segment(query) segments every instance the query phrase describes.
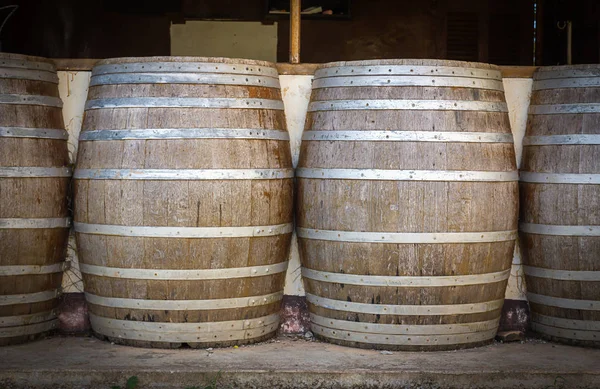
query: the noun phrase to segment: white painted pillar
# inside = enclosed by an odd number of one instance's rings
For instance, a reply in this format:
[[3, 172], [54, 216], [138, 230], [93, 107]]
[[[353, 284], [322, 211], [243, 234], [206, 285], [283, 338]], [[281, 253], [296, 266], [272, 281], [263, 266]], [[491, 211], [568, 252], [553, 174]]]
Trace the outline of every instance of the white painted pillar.
[[[69, 135], [68, 144], [69, 155], [71, 164], [75, 164], [77, 152], [79, 134], [82, 126], [84, 108], [87, 97], [91, 74], [91, 72], [58, 71], [59, 83], [59, 95], [63, 102], [63, 117], [66, 129]], [[71, 263], [71, 268], [65, 272], [62, 283], [63, 293], [72, 293], [83, 292], [82, 276], [79, 268], [75, 237], [72, 229], [68, 241], [67, 261]]]
[[[290, 144], [294, 168], [297, 167], [303, 130], [311, 92], [313, 76], [303, 75], [280, 75], [280, 81], [285, 111], [287, 127], [290, 135]], [[305, 293], [301, 278], [299, 254], [296, 233], [294, 232], [293, 236], [288, 269], [285, 282], [284, 295], [304, 296]]]
[[[530, 102], [533, 80], [529, 78], [505, 78], [503, 81], [507, 103], [509, 111], [509, 118], [514, 140], [514, 144], [518, 168], [520, 168], [523, 148], [523, 138], [525, 134], [527, 121], [527, 114]], [[523, 270], [521, 255], [519, 238], [517, 238], [517, 243], [515, 249], [510, 276], [505, 296], [506, 299], [517, 300], [527, 300], [525, 280]]]

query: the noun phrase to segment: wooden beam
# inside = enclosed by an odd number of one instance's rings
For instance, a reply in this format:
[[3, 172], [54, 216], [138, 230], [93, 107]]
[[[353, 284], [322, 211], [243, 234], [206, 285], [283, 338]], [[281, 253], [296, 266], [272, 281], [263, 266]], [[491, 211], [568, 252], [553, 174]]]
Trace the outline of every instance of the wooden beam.
[[533, 74], [538, 67], [536, 66], [500, 66], [503, 79], [504, 78], [533, 78]]
[[[91, 71], [93, 67], [100, 59], [53, 59], [58, 71]], [[283, 63], [276, 63], [280, 75], [313, 75], [320, 64], [310, 63], [297, 64]], [[534, 71], [539, 67], [535, 66], [500, 66], [503, 78], [532, 78]]]
[[300, 30], [301, 20], [301, 0], [290, 0], [290, 44], [289, 63], [296, 64], [300, 63], [300, 38], [301, 34]]
[[276, 65], [280, 75], [314, 75], [315, 72], [319, 64], [306, 63], [300, 64], [278, 63]]
[[91, 71], [96, 62], [97, 62], [101, 59], [79, 59], [61, 58], [59, 59], [51, 59], [53, 60], [58, 71]]

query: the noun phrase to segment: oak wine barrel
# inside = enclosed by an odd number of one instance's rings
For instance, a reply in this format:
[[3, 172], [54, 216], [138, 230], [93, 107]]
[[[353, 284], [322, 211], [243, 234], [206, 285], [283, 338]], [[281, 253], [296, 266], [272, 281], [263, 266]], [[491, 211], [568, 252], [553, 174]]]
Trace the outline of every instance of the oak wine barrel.
[[553, 340], [579, 345], [600, 347], [600, 65], [542, 67], [535, 73], [528, 125], [525, 138], [521, 176], [521, 208], [520, 223], [529, 303], [532, 313], [532, 329]]
[[274, 335], [279, 325], [279, 312], [292, 229], [293, 171], [277, 71], [273, 63], [235, 59], [183, 57], [114, 58], [100, 61], [93, 70], [79, 147], [75, 177], [75, 224], [85, 291], [93, 330], [115, 342], [136, 346], [174, 348], [186, 344], [192, 347], [211, 347], [258, 342]]
[[401, 350], [442, 350], [476, 346], [490, 342], [497, 332], [517, 231], [518, 183], [515, 156], [500, 71], [494, 65], [438, 60], [375, 60], [324, 64], [316, 71], [297, 172], [298, 196], [297, 232], [313, 332], [317, 337], [334, 343], [356, 347]]
[[64, 128], [61, 108], [62, 104], [58, 91], [58, 77], [53, 62], [42, 58], [0, 53], [0, 346], [25, 342], [40, 337], [57, 327], [56, 311], [64, 266], [69, 223], [67, 197], [71, 173], [67, 148], [68, 135]]

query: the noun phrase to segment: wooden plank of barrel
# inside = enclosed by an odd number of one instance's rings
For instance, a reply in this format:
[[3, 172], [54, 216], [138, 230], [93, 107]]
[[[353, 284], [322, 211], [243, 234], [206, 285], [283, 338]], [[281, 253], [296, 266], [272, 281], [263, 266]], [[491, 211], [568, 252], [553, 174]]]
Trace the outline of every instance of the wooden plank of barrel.
[[550, 339], [579, 345], [600, 347], [600, 65], [577, 65], [540, 68], [535, 74], [528, 126], [525, 138], [521, 176], [521, 209], [520, 222], [528, 296], [532, 314], [532, 328]]
[[67, 142], [68, 135], [64, 128], [56, 69], [50, 60], [0, 52], [0, 345], [22, 343], [39, 337], [57, 327], [56, 311], [64, 264], [69, 226], [67, 196], [71, 172], [68, 159]]
[[238, 59], [183, 57], [152, 57], [148, 58], [125, 58], [100, 61], [93, 70], [79, 147], [75, 177], [75, 225], [86, 296], [93, 330], [115, 342], [137, 346], [173, 348], [186, 344], [195, 347], [224, 346], [257, 342], [273, 336], [279, 325], [279, 312], [292, 229], [293, 169], [277, 71], [273, 63]]
[[316, 71], [298, 168], [298, 201], [297, 230], [305, 285], [314, 335], [329, 342], [356, 347], [405, 350], [437, 350], [470, 347], [491, 342], [497, 330], [516, 237], [518, 190], [515, 156], [500, 72], [494, 65], [438, 60], [378, 60], [325, 64]]

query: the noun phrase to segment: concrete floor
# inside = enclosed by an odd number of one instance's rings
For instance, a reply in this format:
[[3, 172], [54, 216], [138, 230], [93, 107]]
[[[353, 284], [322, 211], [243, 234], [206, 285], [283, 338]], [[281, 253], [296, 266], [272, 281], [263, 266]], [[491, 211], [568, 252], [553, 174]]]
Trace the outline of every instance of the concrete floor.
[[[177, 389], [198, 388], [285, 388], [535, 388], [551, 389], [572, 388], [600, 388], [600, 350], [579, 348], [529, 340], [525, 343], [497, 344], [475, 349], [447, 352], [395, 352], [389, 355], [378, 351], [354, 349], [317, 342], [284, 338], [257, 345], [208, 351], [187, 349], [177, 350], [144, 349], [115, 345], [92, 338], [56, 337], [23, 345], [0, 348], [0, 389], [27, 388], [110, 389], [116, 385], [124, 388], [128, 377], [137, 376], [140, 381], [136, 389], [151, 388]], [[215, 386], [208, 384], [219, 376]]]

